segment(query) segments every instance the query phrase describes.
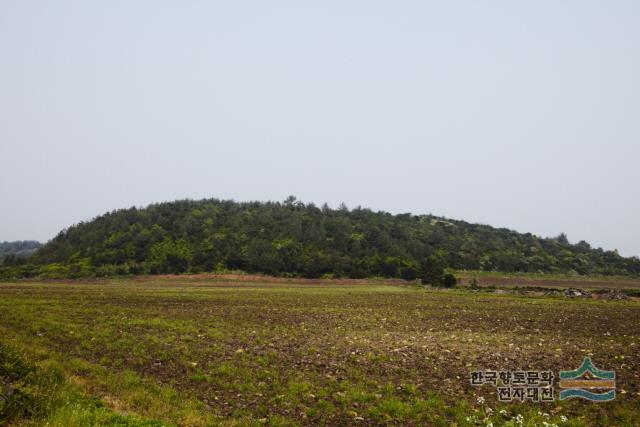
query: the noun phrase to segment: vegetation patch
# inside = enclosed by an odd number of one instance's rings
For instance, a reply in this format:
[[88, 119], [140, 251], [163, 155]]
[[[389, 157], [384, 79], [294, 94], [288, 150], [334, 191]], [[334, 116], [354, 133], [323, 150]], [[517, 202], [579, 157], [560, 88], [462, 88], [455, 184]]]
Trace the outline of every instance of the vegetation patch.
[[30, 363], [22, 354], [0, 342], [0, 425], [44, 425], [54, 427], [118, 426], [125, 427], [160, 427], [167, 424], [157, 421], [144, 420], [136, 417], [117, 414], [98, 399], [87, 395], [69, 382], [60, 366], [49, 360], [39, 364]]
[[[85, 281], [0, 283], [0, 341], [3, 349], [3, 382], [13, 389], [3, 411], [5, 418], [43, 425], [68, 411], [82, 417], [79, 425], [141, 423], [155, 419], [167, 425], [196, 426], [219, 425], [496, 425], [526, 425], [561, 424], [565, 417], [568, 425], [632, 425], [639, 413], [640, 362], [638, 358], [640, 307], [634, 300], [574, 299], [537, 295], [479, 293], [453, 289], [441, 290], [377, 283], [372, 284], [216, 281], [180, 278]], [[494, 388], [470, 386], [470, 372], [480, 369], [557, 371], [576, 368], [587, 355], [603, 368], [616, 371], [618, 395], [614, 401], [602, 404], [573, 400], [543, 404], [498, 402]], [[22, 349], [19, 359], [4, 351], [9, 347]]]
[[410, 281], [418, 279], [429, 284], [451, 286], [456, 282], [442, 271], [447, 268], [467, 271], [563, 274], [574, 277], [593, 275], [617, 275], [639, 277], [640, 259], [622, 257], [616, 252], [591, 247], [587, 242], [570, 243], [564, 234], [551, 238], [543, 238], [506, 229], [425, 215], [394, 215], [362, 208], [349, 209], [344, 206], [338, 209], [303, 203], [291, 197], [284, 202], [255, 202], [243, 203], [213, 199], [196, 201], [186, 200], [151, 205], [143, 209], [133, 208], [109, 212], [90, 221], [69, 227], [41, 248], [29, 260], [9, 256], [0, 267], [0, 278], [56, 278], [151, 274], [166, 274], [241, 271], [286, 277], [325, 278], [356, 278], [375, 277], [398, 278]]

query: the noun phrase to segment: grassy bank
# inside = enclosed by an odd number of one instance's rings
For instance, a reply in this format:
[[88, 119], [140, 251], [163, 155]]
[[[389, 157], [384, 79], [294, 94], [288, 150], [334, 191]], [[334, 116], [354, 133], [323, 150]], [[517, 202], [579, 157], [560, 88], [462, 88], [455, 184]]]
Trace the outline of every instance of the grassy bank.
[[48, 426], [53, 427], [98, 426], [144, 427], [162, 427], [163, 422], [144, 420], [134, 417], [117, 414], [96, 397], [88, 395], [78, 387], [69, 382], [63, 368], [52, 358], [45, 359], [40, 363], [35, 363], [26, 355], [4, 344], [0, 344], [0, 383], [3, 387], [0, 391], [0, 425]]

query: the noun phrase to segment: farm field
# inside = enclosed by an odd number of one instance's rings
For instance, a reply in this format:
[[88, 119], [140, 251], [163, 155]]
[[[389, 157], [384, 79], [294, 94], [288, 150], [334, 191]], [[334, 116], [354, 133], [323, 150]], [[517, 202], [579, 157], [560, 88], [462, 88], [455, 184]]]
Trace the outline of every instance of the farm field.
[[[349, 283], [214, 279], [179, 277], [0, 283], [0, 378], [3, 388], [0, 404], [0, 424], [65, 426], [98, 425], [198, 426], [215, 425], [460, 425], [507, 425], [634, 426], [640, 418], [640, 303], [634, 300], [618, 301], [428, 289], [411, 285], [364, 281]], [[598, 368], [616, 371], [616, 399], [605, 404], [572, 399], [542, 403], [498, 402], [494, 386], [471, 387], [470, 372], [481, 370], [511, 370], [558, 371], [576, 369], [588, 355]]]
[[465, 283], [474, 278], [477, 280], [480, 286], [511, 287], [520, 287], [525, 288], [529, 287], [552, 288], [557, 288], [562, 289], [572, 287], [590, 290], [631, 290], [633, 294], [640, 290], [640, 279], [631, 277], [599, 276], [577, 276], [527, 273], [504, 273], [502, 274], [494, 272], [470, 272], [460, 271], [455, 273], [461, 283]]

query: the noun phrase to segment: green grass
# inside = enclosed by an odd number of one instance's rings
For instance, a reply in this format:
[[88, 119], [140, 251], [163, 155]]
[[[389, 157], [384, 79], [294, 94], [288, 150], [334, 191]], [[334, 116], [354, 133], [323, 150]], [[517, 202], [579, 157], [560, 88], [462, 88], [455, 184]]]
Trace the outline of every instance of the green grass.
[[[165, 425], [196, 426], [219, 425], [477, 425], [516, 425], [516, 416], [523, 416], [523, 425], [634, 425], [640, 416], [639, 378], [640, 304], [634, 301], [573, 300], [554, 297], [425, 290], [418, 287], [381, 284], [348, 284], [248, 283], [186, 279], [123, 278], [97, 281], [0, 283], [0, 353], [3, 361], [1, 379], [26, 396], [3, 408], [2, 419], [25, 425]], [[576, 400], [546, 404], [497, 402], [493, 388], [469, 386], [469, 372], [478, 369], [531, 369], [556, 371], [575, 368], [587, 354], [600, 368], [616, 370], [619, 396], [614, 402], [599, 404]]]
[[92, 426], [159, 427], [164, 425], [161, 421], [143, 420], [135, 417], [116, 414], [98, 399], [84, 393], [65, 378], [64, 372], [57, 363], [50, 360], [40, 364], [30, 364], [23, 356], [13, 349], [0, 344], [0, 376], [3, 388], [0, 399], [0, 425], [15, 423], [27, 425], [44, 425], [54, 427]]
[[465, 283], [474, 278], [479, 279], [484, 282], [491, 282], [492, 279], [510, 279], [514, 285], [530, 282], [535, 282], [556, 281], [570, 285], [573, 284], [577, 286], [584, 285], [588, 286], [592, 285], [608, 287], [614, 287], [625, 286], [631, 288], [640, 288], [640, 276], [635, 276], [629, 275], [625, 276], [601, 275], [595, 275], [585, 276], [576, 274], [560, 273], [504, 272], [489, 271], [469, 270], [452, 270], [453, 274]]

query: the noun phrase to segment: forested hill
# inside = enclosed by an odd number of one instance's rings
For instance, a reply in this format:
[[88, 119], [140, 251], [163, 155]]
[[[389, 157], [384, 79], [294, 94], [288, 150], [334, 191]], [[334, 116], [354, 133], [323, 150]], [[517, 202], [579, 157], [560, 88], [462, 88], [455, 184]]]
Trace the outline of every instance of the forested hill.
[[5, 241], [0, 243], [0, 264], [11, 264], [15, 263], [19, 260], [26, 258], [43, 245], [39, 242], [35, 241]]
[[212, 199], [197, 201], [185, 200], [151, 205], [143, 209], [132, 208], [114, 211], [64, 230], [35, 254], [31, 261], [42, 271], [52, 269], [74, 274], [171, 273], [233, 270], [278, 275], [361, 277], [378, 276], [412, 278], [419, 277], [425, 259], [438, 259], [449, 268], [511, 272], [545, 272], [578, 274], [635, 275], [640, 274], [640, 259], [620, 257], [617, 252], [591, 248], [585, 241], [571, 245], [563, 234], [554, 238], [542, 238], [509, 230], [428, 215], [392, 214], [359, 208], [349, 210], [345, 207], [334, 209], [301, 203], [292, 197], [284, 202], [237, 202]]

